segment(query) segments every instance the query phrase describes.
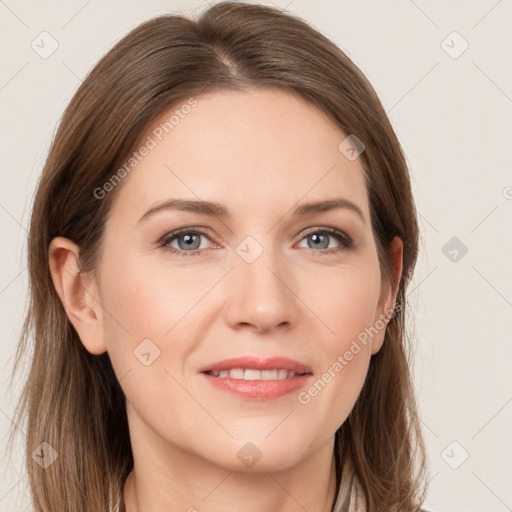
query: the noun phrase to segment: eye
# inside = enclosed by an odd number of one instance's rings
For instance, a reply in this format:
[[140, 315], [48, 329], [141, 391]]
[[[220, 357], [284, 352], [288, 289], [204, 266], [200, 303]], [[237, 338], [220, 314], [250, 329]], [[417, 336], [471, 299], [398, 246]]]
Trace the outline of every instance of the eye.
[[[189, 256], [198, 255], [205, 247], [201, 245], [201, 237], [207, 238], [211, 240], [213, 233], [208, 230], [186, 228], [182, 228], [167, 234], [159, 241], [159, 246], [175, 254], [182, 256]], [[171, 244], [176, 242], [177, 246], [173, 247]]]
[[[158, 242], [160, 247], [174, 254], [181, 256], [192, 256], [199, 255], [206, 247], [200, 243], [202, 237], [212, 241], [214, 236], [212, 231], [199, 228], [194, 228], [186, 227], [174, 231], [167, 234]], [[342, 232], [331, 228], [314, 228], [300, 238], [307, 242], [307, 248], [312, 249], [320, 255], [324, 255], [336, 253], [353, 248], [354, 242], [349, 236]], [[338, 241], [338, 245], [332, 247], [330, 242], [334, 239]]]
[[[314, 230], [310, 231], [304, 236], [302, 240], [305, 240], [308, 248], [317, 249], [321, 249], [321, 251], [314, 251], [322, 254], [330, 254], [337, 253], [344, 250], [347, 250], [353, 247], [353, 241], [349, 236], [342, 232], [331, 228], [315, 228]], [[339, 244], [333, 247], [329, 247], [332, 239], [338, 240]]]

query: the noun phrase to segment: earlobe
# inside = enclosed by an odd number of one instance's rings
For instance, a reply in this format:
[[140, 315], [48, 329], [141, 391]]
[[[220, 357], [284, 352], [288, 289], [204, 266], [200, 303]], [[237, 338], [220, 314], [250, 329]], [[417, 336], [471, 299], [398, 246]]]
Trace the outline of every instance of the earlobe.
[[49, 248], [49, 263], [53, 284], [69, 319], [77, 332], [83, 345], [90, 353], [99, 355], [106, 351], [103, 330], [103, 311], [99, 300], [97, 284], [93, 276], [81, 273], [79, 266], [79, 247], [69, 239], [62, 237], [55, 237], [51, 242]]
[[403, 241], [397, 236], [392, 240], [389, 252], [390, 261], [392, 268], [392, 283], [389, 284], [386, 290], [382, 290], [381, 296], [377, 310], [377, 314], [375, 320], [375, 326], [378, 330], [377, 335], [373, 338], [371, 351], [372, 355], [378, 352], [381, 348], [384, 341], [387, 324], [391, 317], [394, 310], [396, 298], [398, 293], [402, 275], [403, 263]]

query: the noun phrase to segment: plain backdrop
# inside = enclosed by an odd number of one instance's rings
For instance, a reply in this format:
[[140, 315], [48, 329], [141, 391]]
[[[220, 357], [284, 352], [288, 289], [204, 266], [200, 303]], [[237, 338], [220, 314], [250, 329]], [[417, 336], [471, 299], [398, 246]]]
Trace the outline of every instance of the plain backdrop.
[[[421, 252], [409, 298], [415, 314], [414, 333], [417, 350], [414, 376], [430, 462], [430, 491], [426, 506], [438, 512], [500, 512], [512, 509], [511, 467], [512, 395], [511, 377], [512, 245], [511, 239], [512, 199], [512, 65], [512, 0], [449, 1], [403, 0], [387, 1], [275, 0], [275, 5], [296, 13], [337, 43], [370, 79], [386, 109], [408, 159], [420, 218], [422, 239]], [[86, 73], [115, 42], [145, 19], [167, 12], [197, 13], [207, 5], [204, 1], [140, 0], [46, 0], [0, 0], [0, 131], [1, 156], [0, 221], [1, 251], [0, 280], [1, 346], [0, 363], [0, 512], [23, 510], [29, 503], [20, 424], [15, 464], [8, 465], [3, 454], [21, 378], [11, 390], [7, 386], [27, 297], [26, 239], [32, 198], [50, 143], [61, 114]]]

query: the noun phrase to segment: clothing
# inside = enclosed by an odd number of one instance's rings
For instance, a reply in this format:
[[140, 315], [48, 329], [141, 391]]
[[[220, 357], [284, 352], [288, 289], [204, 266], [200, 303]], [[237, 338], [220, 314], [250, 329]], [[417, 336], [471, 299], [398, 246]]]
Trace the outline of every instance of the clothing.
[[347, 459], [343, 465], [340, 488], [332, 512], [366, 512], [366, 501], [364, 492], [358, 479], [354, 472], [353, 466], [350, 459]]
[[[366, 502], [363, 490], [354, 472], [352, 464], [350, 460], [347, 460], [344, 464], [342, 471], [341, 482], [339, 491], [332, 512], [366, 512]], [[121, 504], [122, 499], [121, 497], [113, 511], [114, 512], [124, 512], [124, 503]]]

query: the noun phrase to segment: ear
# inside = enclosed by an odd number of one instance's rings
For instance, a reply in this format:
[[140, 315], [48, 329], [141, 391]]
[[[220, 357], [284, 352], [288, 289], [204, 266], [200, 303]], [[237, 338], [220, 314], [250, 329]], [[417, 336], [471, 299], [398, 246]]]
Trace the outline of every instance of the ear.
[[56, 237], [51, 242], [49, 248], [49, 266], [54, 286], [68, 317], [78, 334], [83, 345], [90, 353], [98, 355], [104, 353], [107, 349], [104, 337], [103, 324], [103, 310], [99, 300], [98, 286], [92, 273], [86, 274], [80, 272], [79, 263], [79, 247], [69, 239], [62, 237]]
[[399, 288], [402, 274], [403, 260], [403, 242], [397, 235], [392, 241], [389, 250], [389, 256], [392, 269], [392, 283], [387, 284], [381, 291], [373, 326], [378, 332], [372, 339], [372, 347], [371, 351], [372, 355], [378, 352], [381, 348], [384, 341], [387, 324], [391, 318]]

